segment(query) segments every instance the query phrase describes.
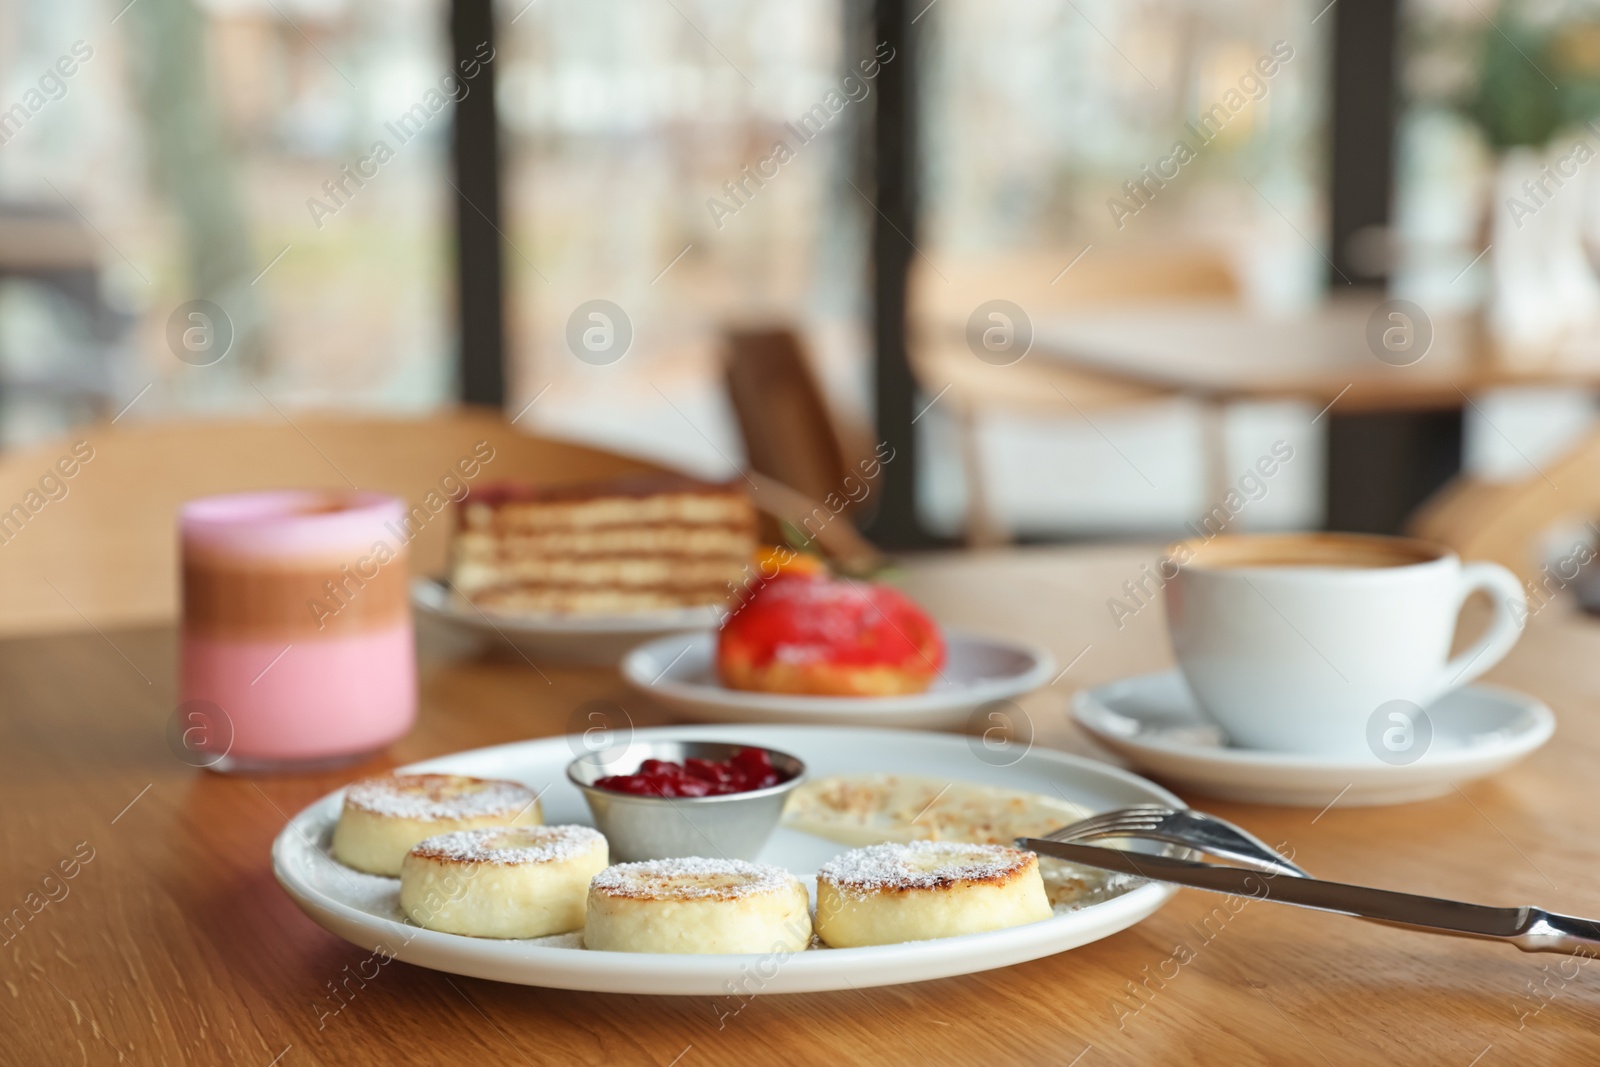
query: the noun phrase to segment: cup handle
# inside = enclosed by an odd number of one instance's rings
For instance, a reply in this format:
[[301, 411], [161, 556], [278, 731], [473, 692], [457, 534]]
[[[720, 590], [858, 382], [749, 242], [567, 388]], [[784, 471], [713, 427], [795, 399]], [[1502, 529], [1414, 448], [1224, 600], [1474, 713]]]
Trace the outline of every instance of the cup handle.
[[1486, 633], [1473, 645], [1444, 665], [1432, 695], [1435, 699], [1475, 679], [1497, 664], [1510, 650], [1520, 637], [1526, 615], [1526, 597], [1520, 581], [1510, 570], [1496, 563], [1476, 562], [1463, 565], [1461, 592], [1457, 612], [1474, 591], [1484, 590], [1493, 598], [1495, 614]]

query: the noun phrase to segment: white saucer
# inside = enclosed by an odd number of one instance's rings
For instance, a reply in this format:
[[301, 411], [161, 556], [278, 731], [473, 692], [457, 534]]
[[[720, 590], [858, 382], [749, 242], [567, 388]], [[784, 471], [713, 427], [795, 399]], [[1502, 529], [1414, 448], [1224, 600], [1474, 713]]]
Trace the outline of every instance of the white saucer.
[[1364, 761], [1230, 748], [1222, 731], [1203, 714], [1178, 670], [1126, 679], [1076, 694], [1072, 707], [1073, 719], [1101, 743], [1129, 760], [1135, 767], [1180, 788], [1232, 801], [1322, 808], [1338, 797], [1339, 806], [1379, 805], [1421, 800], [1451, 792], [1452, 784], [1483, 777], [1503, 769], [1545, 744], [1555, 729], [1554, 715], [1545, 704], [1525, 694], [1492, 685], [1470, 685], [1451, 693], [1427, 710], [1433, 734], [1427, 751], [1413, 763], [1393, 766], [1373, 756]]
[[613, 666], [630, 649], [643, 640], [663, 635], [715, 629], [721, 622], [722, 610], [715, 605], [611, 616], [557, 615], [505, 615], [483, 612], [457, 598], [444, 580], [423, 577], [412, 580], [411, 600], [416, 612], [436, 619], [448, 628], [490, 641], [506, 641], [536, 664], [550, 662]]
[[622, 661], [621, 672], [629, 684], [676, 709], [701, 719], [730, 722], [776, 722], [932, 728], [963, 726], [975, 710], [988, 703], [1021, 696], [1049, 682], [1055, 669], [1053, 656], [1042, 648], [1004, 640], [946, 633], [947, 660], [940, 676], [924, 694], [886, 697], [835, 697], [780, 694], [727, 689], [717, 681], [714, 666], [716, 635], [710, 632], [661, 638], [634, 649]]

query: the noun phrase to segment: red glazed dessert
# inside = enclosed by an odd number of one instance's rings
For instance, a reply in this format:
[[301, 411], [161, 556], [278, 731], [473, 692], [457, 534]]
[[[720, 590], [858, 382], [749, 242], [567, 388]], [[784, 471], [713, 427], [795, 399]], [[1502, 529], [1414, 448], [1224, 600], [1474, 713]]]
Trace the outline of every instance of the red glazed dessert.
[[761, 587], [727, 622], [719, 634], [718, 669], [722, 683], [729, 688], [795, 694], [843, 696], [888, 696], [924, 692], [944, 665], [945, 647], [937, 625], [907, 597], [892, 588], [871, 583], [794, 575], [782, 575]]

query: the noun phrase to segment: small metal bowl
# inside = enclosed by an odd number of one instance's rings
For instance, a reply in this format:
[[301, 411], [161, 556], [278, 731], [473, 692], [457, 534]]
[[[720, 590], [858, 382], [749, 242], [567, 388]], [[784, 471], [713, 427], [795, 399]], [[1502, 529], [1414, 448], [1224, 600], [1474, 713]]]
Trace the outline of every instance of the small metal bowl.
[[740, 749], [760, 746], [711, 742], [635, 742], [620, 753], [613, 751], [581, 757], [568, 765], [567, 776], [584, 794], [598, 828], [608, 840], [612, 862], [697, 856], [711, 858], [754, 859], [778, 824], [788, 794], [804, 780], [805, 764], [794, 756], [773, 749], [764, 749], [777, 772], [790, 776], [775, 786], [746, 792], [712, 796], [676, 798], [641, 796], [597, 788], [592, 783], [605, 776], [634, 774], [647, 758], [683, 762], [690, 757], [723, 762]]

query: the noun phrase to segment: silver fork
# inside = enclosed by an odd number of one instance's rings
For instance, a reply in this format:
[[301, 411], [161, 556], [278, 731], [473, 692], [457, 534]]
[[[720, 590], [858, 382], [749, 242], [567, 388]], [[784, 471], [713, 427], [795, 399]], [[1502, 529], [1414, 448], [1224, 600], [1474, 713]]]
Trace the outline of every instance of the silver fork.
[[1077, 843], [1108, 838], [1142, 839], [1174, 844], [1261, 870], [1309, 878], [1307, 872], [1246, 831], [1212, 815], [1188, 809], [1177, 809], [1156, 805], [1143, 805], [1107, 811], [1044, 835], [1048, 839], [1069, 843]]

